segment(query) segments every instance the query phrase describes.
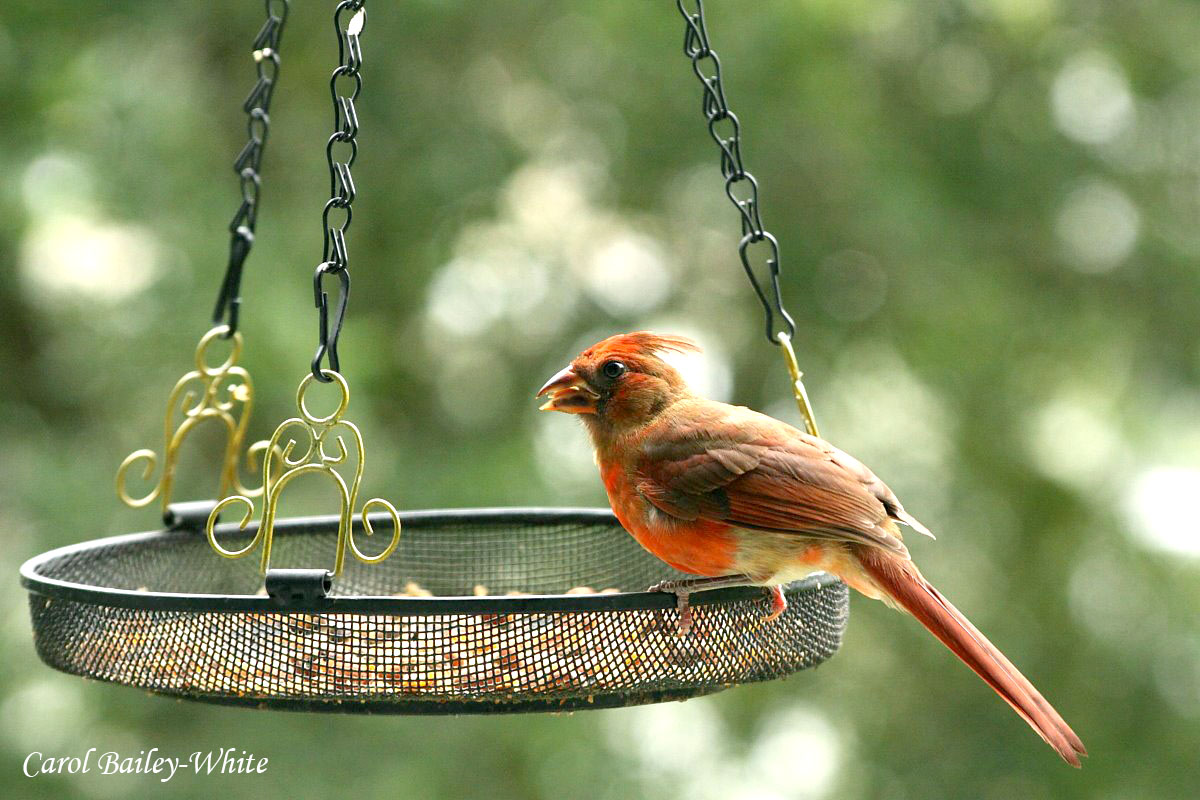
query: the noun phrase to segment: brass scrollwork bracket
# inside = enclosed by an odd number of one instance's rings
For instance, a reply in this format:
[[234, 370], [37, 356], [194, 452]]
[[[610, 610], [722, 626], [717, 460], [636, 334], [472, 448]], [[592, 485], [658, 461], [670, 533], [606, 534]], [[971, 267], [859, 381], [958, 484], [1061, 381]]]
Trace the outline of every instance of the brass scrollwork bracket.
[[[181, 377], [169, 394], [164, 427], [164, 445], [162, 473], [149, 494], [134, 498], [125, 487], [130, 467], [139, 462], [144, 462], [143, 479], [149, 481], [158, 464], [159, 456], [152, 449], [140, 449], [126, 457], [116, 472], [116, 490], [121, 501], [133, 508], [142, 508], [161, 498], [164, 513], [171, 500], [180, 447], [193, 429], [206, 420], [216, 420], [224, 425], [227, 435], [221, 467], [218, 491], [221, 498], [233, 492], [254, 498], [262, 493], [262, 488], [248, 490], [238, 478], [238, 461], [252, 409], [253, 385], [248, 372], [235, 364], [241, 353], [243, 342], [241, 334], [236, 332], [231, 337], [232, 348], [224, 363], [211, 367], [205, 359], [207, 348], [214, 340], [227, 334], [229, 326], [219, 325], [209, 330], [201, 339], [195, 353], [195, 369]], [[257, 459], [268, 447], [267, 442], [256, 442], [247, 453], [247, 461], [252, 471]]]
[[[362, 435], [356, 425], [341, 418], [349, 403], [349, 386], [337, 371], [323, 370], [323, 375], [332, 379], [341, 392], [340, 403], [331, 414], [319, 417], [309, 411], [304, 402], [305, 392], [316, 377], [307, 374], [297, 390], [297, 405], [300, 416], [287, 419], [279, 425], [266, 448], [263, 465], [265, 493], [261, 521], [253, 540], [239, 550], [226, 549], [215, 538], [215, 525], [222, 510], [235, 503], [242, 503], [247, 508], [239, 527], [244, 530], [254, 516], [255, 506], [248, 496], [234, 495], [223, 499], [211, 512], [206, 528], [209, 543], [216, 552], [225, 558], [239, 558], [247, 555], [262, 541], [261, 571], [265, 574], [269, 566], [278, 501], [283, 490], [294, 478], [304, 474], [325, 474], [335, 483], [340, 496], [340, 515], [334, 575], [341, 574], [347, 548], [360, 561], [370, 564], [381, 562], [393, 552], [399, 542], [401, 531], [400, 515], [391, 503], [381, 497], [366, 501], [361, 511], [362, 523], [367, 535], [375, 533], [368, 517], [369, 509], [378, 508], [388, 512], [394, 526], [389, 545], [376, 556], [368, 556], [359, 549], [354, 540], [352, 519], [364, 468], [365, 454]], [[302, 456], [293, 457], [299, 440], [291, 435], [280, 456], [282, 473], [276, 477], [273, 473], [271, 453], [276, 453], [285, 435], [292, 431], [307, 438], [308, 444]], [[353, 454], [355, 463], [353, 475], [349, 482], [334, 468], [345, 464]], [[332, 438], [337, 450], [331, 454], [325, 449]], [[353, 450], [346, 445], [347, 437], [351, 441]]]

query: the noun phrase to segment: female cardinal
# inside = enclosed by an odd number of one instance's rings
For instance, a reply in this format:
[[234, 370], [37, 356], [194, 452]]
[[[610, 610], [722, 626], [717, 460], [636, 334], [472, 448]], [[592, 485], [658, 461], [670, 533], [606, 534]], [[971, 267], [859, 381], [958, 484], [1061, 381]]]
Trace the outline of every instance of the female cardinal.
[[687, 598], [690, 591], [736, 585], [762, 585], [771, 590], [773, 620], [787, 607], [780, 585], [819, 570], [830, 572], [864, 595], [908, 611], [985, 681], [1067, 762], [1077, 767], [1086, 751], [1080, 739], [1027, 679], [916, 569], [902, 540], [899, 523], [932, 537], [922, 524], [906, 512], [892, 491], [860, 462], [822, 440], [758, 412], [704, 399], [692, 393], [676, 370], [659, 357], [665, 351], [699, 351], [694, 342], [681, 337], [639, 332], [613, 336], [587, 349], [543, 386], [537, 396], [550, 395], [541, 410], [579, 414], [589, 431], [603, 481], [616, 517], [644, 548], [678, 570], [705, 577], [660, 583], [651, 589], [677, 594], [682, 634], [691, 626]]

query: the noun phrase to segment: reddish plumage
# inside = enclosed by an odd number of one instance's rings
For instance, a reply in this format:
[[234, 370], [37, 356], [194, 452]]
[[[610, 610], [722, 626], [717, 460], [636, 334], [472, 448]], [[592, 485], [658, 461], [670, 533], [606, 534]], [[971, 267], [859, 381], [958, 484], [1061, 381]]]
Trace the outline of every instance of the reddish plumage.
[[862, 593], [908, 611], [1005, 699], [1063, 759], [1077, 767], [1086, 751], [1078, 737], [1021, 673], [920, 574], [901, 538], [900, 523], [932, 537], [922, 524], [906, 512], [892, 491], [860, 462], [824, 441], [755, 411], [698, 398], [659, 353], [699, 350], [689, 339], [641, 332], [611, 337], [586, 350], [538, 392], [551, 397], [542, 408], [578, 414], [587, 425], [610, 502], [622, 525], [649, 551], [678, 570], [702, 576], [745, 575], [744, 582], [774, 587], [819, 569], [831, 572]]

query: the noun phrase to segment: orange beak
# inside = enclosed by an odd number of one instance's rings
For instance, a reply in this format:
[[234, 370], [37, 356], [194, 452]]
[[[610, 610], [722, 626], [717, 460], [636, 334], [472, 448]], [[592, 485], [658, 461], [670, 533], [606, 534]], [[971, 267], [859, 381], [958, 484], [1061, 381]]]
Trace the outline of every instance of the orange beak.
[[569, 366], [554, 375], [539, 391], [536, 396], [540, 397], [549, 394], [549, 399], [539, 408], [543, 411], [559, 411], [567, 413], [596, 413], [596, 401], [599, 395]]

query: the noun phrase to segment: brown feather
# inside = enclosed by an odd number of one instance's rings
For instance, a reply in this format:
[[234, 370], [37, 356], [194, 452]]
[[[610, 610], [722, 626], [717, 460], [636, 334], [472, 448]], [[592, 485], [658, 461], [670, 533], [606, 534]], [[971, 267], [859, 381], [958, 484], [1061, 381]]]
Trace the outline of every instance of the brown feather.
[[699, 399], [681, 400], [645, 431], [636, 473], [638, 491], [661, 511], [685, 520], [708, 519], [746, 528], [802, 534], [817, 538], [872, 545], [908, 558], [908, 551], [888, 520], [909, 518], [893, 494], [872, 472], [856, 460], [824, 442], [757, 412]]
[[857, 548], [856, 556], [865, 571], [894, 603], [908, 611], [989, 685], [1068, 763], [1076, 767], [1081, 766], [1079, 756], [1087, 754], [1082, 742], [1058, 713], [1002, 653], [960, 612], [924, 578], [912, 562], [895, 558], [877, 549]]

